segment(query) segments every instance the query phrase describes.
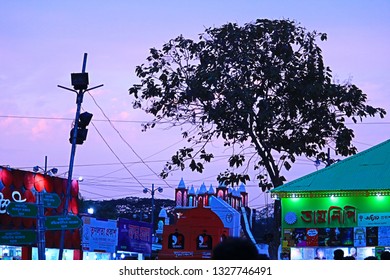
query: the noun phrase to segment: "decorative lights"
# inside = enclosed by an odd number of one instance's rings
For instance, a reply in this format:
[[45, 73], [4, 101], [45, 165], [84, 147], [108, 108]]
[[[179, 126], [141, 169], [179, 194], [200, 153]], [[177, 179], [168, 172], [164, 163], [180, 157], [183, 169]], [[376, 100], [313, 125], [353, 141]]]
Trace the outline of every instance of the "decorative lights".
[[390, 196], [390, 189], [388, 190], [383, 190], [379, 191], [379, 192], [374, 190], [370, 191], [347, 191], [325, 192], [293, 192], [295, 193], [289, 192], [283, 192], [271, 193], [271, 198], [277, 199], [280, 198], [314, 198], [335, 197], [333, 198], [340, 197], [359, 197], [378, 196], [376, 197]]

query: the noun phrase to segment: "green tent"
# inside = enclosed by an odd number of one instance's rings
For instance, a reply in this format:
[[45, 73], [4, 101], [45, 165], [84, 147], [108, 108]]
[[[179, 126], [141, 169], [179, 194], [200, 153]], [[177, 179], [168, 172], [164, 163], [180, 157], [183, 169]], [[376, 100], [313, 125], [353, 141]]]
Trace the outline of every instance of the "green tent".
[[272, 190], [271, 191], [273, 197], [320, 197], [332, 195], [341, 196], [362, 196], [385, 195], [390, 195], [390, 139], [384, 142], [357, 154], [336, 163], [332, 165], [287, 183]]

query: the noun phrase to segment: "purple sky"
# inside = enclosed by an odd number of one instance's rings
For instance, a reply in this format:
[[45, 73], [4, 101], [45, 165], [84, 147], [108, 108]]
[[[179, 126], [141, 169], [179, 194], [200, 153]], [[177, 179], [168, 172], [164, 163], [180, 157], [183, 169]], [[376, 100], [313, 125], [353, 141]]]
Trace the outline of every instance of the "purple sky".
[[[214, 164], [206, 166], [206, 173], [177, 172], [164, 181], [157, 178], [164, 164], [178, 147], [187, 144], [181, 140], [179, 131], [156, 129], [142, 133], [140, 123], [148, 118], [141, 111], [132, 109], [128, 88], [139, 81], [134, 72], [136, 66], [145, 62], [150, 47], [160, 48], [165, 42], [181, 34], [185, 37], [196, 39], [205, 28], [235, 22], [241, 25], [259, 18], [295, 20], [308, 29], [328, 33], [328, 41], [320, 43], [326, 65], [332, 69], [335, 77], [342, 81], [350, 79], [367, 94], [371, 105], [380, 106], [390, 112], [390, 54], [390, 1], [375, 1], [196, 1], [0, 1], [0, 165], [9, 165], [14, 168], [30, 170], [36, 165], [44, 166], [44, 157], [48, 157], [49, 168], [58, 167], [60, 176], [65, 176], [69, 163], [71, 146], [68, 141], [69, 133], [76, 109], [75, 94], [57, 87], [59, 85], [70, 87], [70, 72], [81, 72], [83, 54], [88, 53], [87, 70], [91, 86], [105, 84], [102, 88], [90, 92], [96, 101], [86, 92], [82, 108], [94, 114], [87, 141], [81, 146], [77, 146], [73, 177], [83, 176], [85, 180], [80, 185], [80, 193], [87, 199], [106, 199], [130, 196], [143, 196], [142, 190], [153, 183], [164, 188], [164, 192], [155, 198], [173, 198], [173, 191], [182, 176], [188, 186], [198, 187], [204, 182], [206, 186], [217, 185], [215, 178], [218, 173], [225, 170], [223, 149], [216, 147], [218, 159]], [[390, 128], [389, 116], [384, 119], [365, 119], [365, 124], [351, 125], [357, 134], [354, 142], [361, 151], [388, 139]], [[287, 179], [291, 180], [315, 171], [314, 163], [301, 157], [290, 171], [284, 174]], [[256, 208], [261, 207], [267, 200], [254, 181], [247, 184], [247, 189], [250, 194], [250, 205]], [[126, 122], [107, 122], [102, 110], [110, 120], [121, 120]]]

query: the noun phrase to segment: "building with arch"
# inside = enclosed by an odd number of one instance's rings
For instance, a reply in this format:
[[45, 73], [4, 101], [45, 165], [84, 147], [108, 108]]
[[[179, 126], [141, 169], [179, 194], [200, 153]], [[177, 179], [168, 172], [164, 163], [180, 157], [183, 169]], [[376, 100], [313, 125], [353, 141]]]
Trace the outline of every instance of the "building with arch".
[[175, 191], [175, 216], [173, 224], [169, 225], [164, 224], [162, 234], [161, 233], [162, 247], [158, 254], [159, 259], [210, 259], [212, 250], [221, 240], [230, 236], [239, 237], [239, 236], [249, 238], [256, 243], [251, 233], [251, 223], [246, 222], [242, 227], [241, 221], [252, 221], [249, 217], [252, 212], [248, 206], [248, 194], [243, 183], [237, 188], [227, 187], [221, 183], [215, 190], [211, 184], [208, 188], [203, 182], [197, 190], [193, 186], [187, 187], [183, 179], [181, 179]]

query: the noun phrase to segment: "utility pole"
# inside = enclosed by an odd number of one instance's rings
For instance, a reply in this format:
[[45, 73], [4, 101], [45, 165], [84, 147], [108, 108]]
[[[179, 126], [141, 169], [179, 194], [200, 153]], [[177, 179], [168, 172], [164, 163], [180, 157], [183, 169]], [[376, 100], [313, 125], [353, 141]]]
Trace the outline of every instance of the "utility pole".
[[[46, 245], [45, 236], [45, 217], [44, 213], [43, 192], [38, 192], [37, 195], [37, 206], [38, 210], [37, 221], [37, 229], [38, 247], [38, 259], [40, 260], [44, 260], [46, 259], [45, 252], [45, 243]], [[47, 170], [47, 156], [45, 156], [45, 162], [44, 169], [39, 166], [36, 166], [33, 168], [34, 172], [38, 172], [39, 170], [43, 171], [45, 176], [49, 174], [52, 175], [56, 174], [59, 170], [56, 168], [52, 168], [49, 170]]]
[[37, 227], [38, 247], [38, 260], [44, 260], [46, 259], [45, 250], [46, 243], [45, 236], [45, 219], [44, 212], [43, 197], [43, 193], [38, 191], [37, 196], [37, 206], [38, 210], [37, 223]]
[[163, 188], [162, 187], [158, 187], [157, 189], [154, 188], [154, 184], [152, 184], [152, 188], [151, 189], [147, 188], [144, 188], [143, 193], [145, 193], [145, 194], [149, 192], [151, 193], [151, 197], [152, 211], [151, 216], [152, 232], [152, 236], [154, 236], [154, 210], [155, 206], [154, 203], [154, 199], [155, 191], [157, 191], [161, 193], [163, 190]]
[[[102, 86], [104, 84], [94, 87], [88, 89], [88, 73], [84, 72], [86, 71], [87, 53], [84, 54], [82, 69], [81, 73], [71, 73], [72, 84], [75, 89], [72, 89], [58, 85], [58, 87], [77, 93], [76, 103], [77, 107], [73, 130], [71, 130], [71, 136], [70, 140], [72, 145], [71, 150], [66, 193], [63, 214], [64, 216], [68, 215], [68, 208], [69, 204], [72, 179], [73, 168], [76, 149], [76, 144], [83, 144], [78, 141], [81, 136], [77, 134], [80, 133], [79, 128], [81, 104], [82, 104], [83, 100], [84, 93]], [[60, 245], [59, 256], [59, 260], [63, 260], [63, 254], [65, 238], [65, 230], [61, 230]], [[84, 141], [86, 138], [87, 130], [84, 129]], [[93, 115], [88, 113], [89, 115], [89, 122]]]
[[[46, 260], [45, 251], [46, 242], [45, 237], [45, 219], [44, 212], [43, 197], [43, 193], [38, 191], [37, 196], [37, 206], [38, 210], [37, 225], [38, 246], [38, 260]], [[46, 177], [47, 171], [47, 156], [45, 156], [44, 176], [45, 175]]]

